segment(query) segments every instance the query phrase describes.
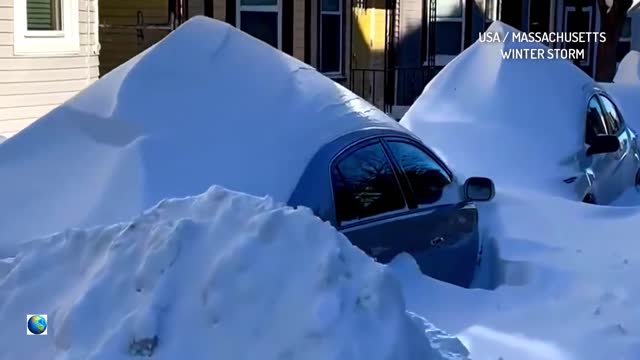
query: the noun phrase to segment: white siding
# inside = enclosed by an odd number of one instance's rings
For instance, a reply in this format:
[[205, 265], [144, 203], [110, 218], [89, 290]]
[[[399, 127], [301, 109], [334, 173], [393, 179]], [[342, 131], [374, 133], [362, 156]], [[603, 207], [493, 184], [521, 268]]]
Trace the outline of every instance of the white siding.
[[98, 48], [96, 31], [97, 27], [97, 0], [79, 0], [80, 38], [80, 53], [72, 55], [50, 56], [15, 56], [13, 49], [13, 0], [0, 0], [0, 136], [11, 136], [74, 95], [98, 78]]

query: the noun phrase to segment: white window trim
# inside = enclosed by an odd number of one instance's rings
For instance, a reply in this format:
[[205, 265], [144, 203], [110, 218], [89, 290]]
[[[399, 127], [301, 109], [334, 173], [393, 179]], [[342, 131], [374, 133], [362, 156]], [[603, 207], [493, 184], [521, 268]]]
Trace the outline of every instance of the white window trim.
[[339, 49], [340, 61], [339, 63], [340, 67], [338, 71], [328, 72], [323, 72], [323, 74], [329, 77], [339, 77], [343, 75], [344, 67], [344, 46], [343, 41], [344, 35], [343, 20], [344, 22], [343, 5], [343, 0], [338, 0], [338, 11], [326, 11], [322, 10], [322, 0], [317, 0], [321, 2], [320, 3], [320, 16], [318, 20], [320, 27], [320, 41], [319, 45], [320, 51], [320, 62], [319, 66], [321, 69], [322, 55], [322, 42], [323, 44], [322, 37], [323, 33], [322, 28], [322, 15], [339, 15], [340, 19], [339, 20]]
[[241, 11], [256, 12], [273, 12], [277, 13], [277, 45], [278, 49], [282, 50], [282, 0], [277, 0], [277, 5], [242, 5], [240, 0], [236, 0], [236, 26], [238, 29], [242, 29], [241, 24]]
[[[590, 59], [592, 43], [587, 41], [586, 55], [586, 60], [581, 60], [580, 63], [581, 66], [591, 66], [591, 57]], [[568, 16], [570, 12], [576, 12], [576, 6], [566, 6], [564, 10], [564, 31], [566, 31]], [[583, 12], [589, 12], [589, 27], [588, 31], [592, 31], [593, 10], [593, 6], [585, 6], [581, 8]], [[566, 48], [566, 43], [565, 46]]]
[[60, 0], [61, 4], [61, 13], [62, 30], [58, 31], [27, 30], [27, 0], [14, 0], [14, 55], [55, 55], [78, 54], [80, 51], [79, 16], [79, 0]]

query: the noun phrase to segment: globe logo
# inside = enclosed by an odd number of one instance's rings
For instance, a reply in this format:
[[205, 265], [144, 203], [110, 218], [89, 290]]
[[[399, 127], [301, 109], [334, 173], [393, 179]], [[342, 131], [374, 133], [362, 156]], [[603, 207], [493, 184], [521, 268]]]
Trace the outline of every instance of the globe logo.
[[27, 317], [27, 335], [46, 335], [47, 331], [47, 315], [29, 314]]

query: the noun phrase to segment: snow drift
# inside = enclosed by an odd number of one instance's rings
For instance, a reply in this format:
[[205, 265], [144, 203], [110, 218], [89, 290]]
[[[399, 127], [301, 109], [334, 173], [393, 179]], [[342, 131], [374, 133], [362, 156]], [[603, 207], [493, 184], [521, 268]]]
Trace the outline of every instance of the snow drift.
[[614, 80], [615, 83], [636, 83], [640, 84], [640, 51], [632, 50], [626, 55], [620, 63], [617, 70]]
[[503, 187], [498, 188], [494, 201], [481, 209], [481, 217], [497, 241], [505, 285], [493, 291], [463, 289], [422, 276], [413, 259], [408, 256], [400, 256], [390, 265], [402, 283], [408, 310], [426, 317], [446, 332], [457, 335], [469, 349], [471, 358], [481, 360], [509, 359], [528, 360], [576, 360], [637, 359], [640, 351], [640, 284], [637, 279], [640, 268], [640, 255], [637, 232], [640, 225], [640, 207], [593, 206], [532, 190], [523, 186]]
[[[530, 186], [545, 186], [550, 183], [562, 183], [563, 179], [575, 175], [574, 158], [578, 151], [583, 149], [586, 110], [586, 93], [596, 85], [587, 75], [566, 60], [504, 60], [500, 51], [519, 48], [546, 49], [542, 44], [513, 42], [509, 39], [502, 43], [475, 43], [452, 61], [428, 84], [421, 95], [401, 120], [401, 124], [414, 132], [428, 145], [432, 147], [453, 167], [466, 176], [484, 175], [492, 177], [496, 182], [513, 181]], [[504, 33], [518, 31], [499, 22], [494, 22], [487, 31]]]
[[[16, 257], [0, 260], [0, 334], [0, 359], [44, 358], [49, 359], [103, 359], [113, 360], [152, 355], [154, 359], [216, 359], [377, 360], [405, 360], [466, 359], [466, 349], [457, 340], [446, 335], [415, 315], [405, 313], [404, 303], [399, 286], [386, 267], [375, 263], [327, 223], [323, 223], [306, 208], [293, 209], [276, 203], [269, 198], [258, 198], [213, 187], [202, 195], [162, 202], [131, 222], [85, 230], [71, 230], [24, 244]], [[25, 337], [25, 314], [34, 312], [49, 314], [48, 336]]]
[[287, 201], [308, 161], [323, 144], [351, 130], [383, 123], [402, 128], [374, 107], [309, 66], [222, 22], [196, 16], [160, 42], [111, 72], [75, 97], [4, 143], [0, 152], [0, 197], [4, 211], [0, 221], [0, 244], [60, 231], [71, 226], [89, 226], [114, 223], [130, 219], [164, 198], [181, 197], [203, 192], [213, 184], [260, 196], [269, 195], [280, 201]]

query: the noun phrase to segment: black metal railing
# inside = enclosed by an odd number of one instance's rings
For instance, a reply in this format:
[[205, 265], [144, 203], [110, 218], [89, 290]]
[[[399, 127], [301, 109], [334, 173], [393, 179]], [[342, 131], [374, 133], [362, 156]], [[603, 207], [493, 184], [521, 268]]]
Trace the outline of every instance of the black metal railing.
[[401, 67], [403, 68], [385, 69], [355, 68], [351, 70], [349, 81], [349, 87], [351, 91], [368, 101], [385, 112], [389, 113], [394, 105], [409, 106], [416, 100], [430, 80], [437, 74], [440, 68], [422, 67]]

